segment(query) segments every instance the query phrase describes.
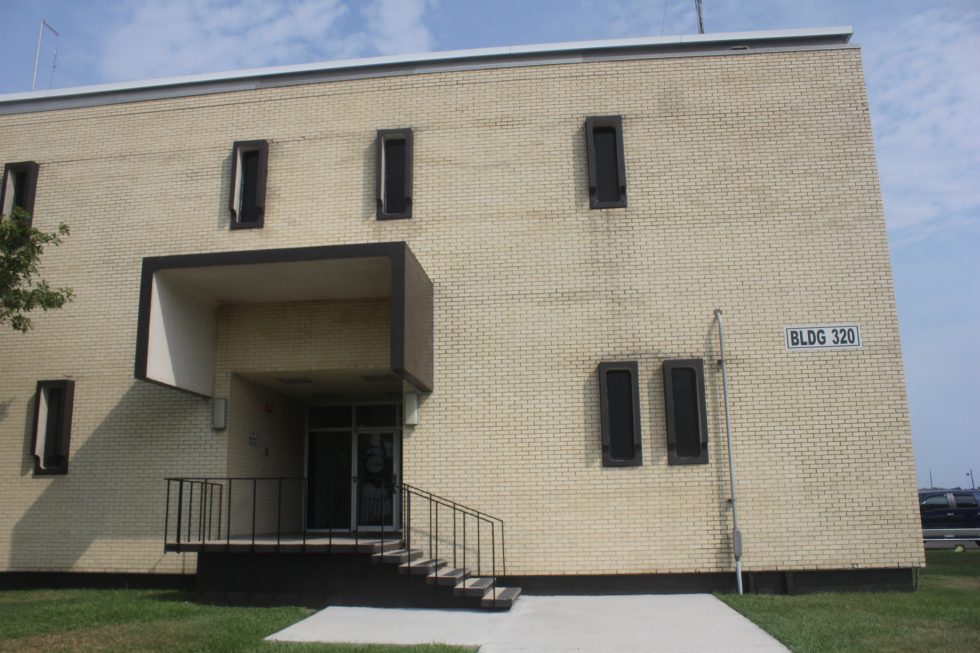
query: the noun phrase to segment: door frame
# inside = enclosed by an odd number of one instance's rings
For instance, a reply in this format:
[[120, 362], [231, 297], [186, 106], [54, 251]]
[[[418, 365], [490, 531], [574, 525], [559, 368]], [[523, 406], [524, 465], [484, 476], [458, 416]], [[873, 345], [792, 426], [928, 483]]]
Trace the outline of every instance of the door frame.
[[[358, 509], [359, 491], [358, 484], [355, 480], [359, 468], [358, 449], [358, 435], [362, 433], [393, 433], [393, 478], [397, 489], [402, 473], [402, 435], [403, 403], [396, 400], [371, 400], [367, 401], [333, 402], [320, 402], [307, 404], [304, 414], [304, 435], [303, 476], [309, 477], [309, 442], [311, 432], [326, 434], [334, 433], [338, 435], [350, 432], [351, 444], [351, 512], [350, 523], [347, 528], [311, 528], [308, 524], [309, 483], [305, 486], [303, 494], [303, 527], [306, 532], [317, 533], [341, 533], [395, 531], [400, 528], [401, 509], [400, 500], [394, 499], [392, 524], [383, 526], [359, 526], [358, 521]], [[309, 425], [309, 409], [322, 406], [350, 406], [352, 410], [352, 423], [350, 428], [343, 427], [311, 429]], [[356, 407], [366, 405], [395, 405], [397, 425], [387, 427], [356, 427]], [[400, 493], [396, 491], [393, 496], [399, 497]]]

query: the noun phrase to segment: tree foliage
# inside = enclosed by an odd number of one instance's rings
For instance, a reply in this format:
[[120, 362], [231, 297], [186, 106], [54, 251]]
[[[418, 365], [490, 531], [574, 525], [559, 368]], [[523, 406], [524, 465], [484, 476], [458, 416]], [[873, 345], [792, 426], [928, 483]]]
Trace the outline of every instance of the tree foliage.
[[45, 247], [49, 245], [57, 246], [61, 244], [63, 236], [69, 236], [69, 227], [62, 223], [55, 232], [48, 233], [32, 227], [30, 214], [19, 208], [14, 208], [10, 216], [0, 216], [0, 325], [8, 324], [15, 330], [26, 332], [32, 328], [32, 321], [26, 314], [38, 309], [47, 310], [60, 308], [74, 296], [71, 288], [51, 288], [39, 275], [38, 266]]

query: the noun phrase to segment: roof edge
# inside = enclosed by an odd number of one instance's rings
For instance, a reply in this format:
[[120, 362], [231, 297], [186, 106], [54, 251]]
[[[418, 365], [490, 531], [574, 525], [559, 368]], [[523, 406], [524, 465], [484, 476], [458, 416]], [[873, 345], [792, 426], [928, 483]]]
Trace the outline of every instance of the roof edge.
[[211, 73], [0, 95], [0, 115], [6, 114], [195, 95], [321, 81], [328, 78], [409, 74], [443, 69], [499, 66], [504, 67], [570, 62], [577, 56], [584, 60], [602, 54], [625, 58], [668, 51], [675, 56], [718, 51], [720, 46], [735, 47], [739, 45], [761, 47], [841, 45], [849, 43], [854, 31], [851, 26], [628, 38], [472, 49], [341, 60]]

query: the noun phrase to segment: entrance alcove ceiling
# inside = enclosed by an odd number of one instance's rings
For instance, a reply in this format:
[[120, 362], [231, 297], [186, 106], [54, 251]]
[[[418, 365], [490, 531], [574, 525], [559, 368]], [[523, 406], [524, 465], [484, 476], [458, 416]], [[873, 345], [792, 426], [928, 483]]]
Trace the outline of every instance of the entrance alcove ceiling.
[[351, 402], [369, 400], [401, 400], [403, 381], [389, 370], [364, 368], [355, 370], [343, 370], [339, 369], [321, 370], [241, 372], [236, 374], [242, 377], [299, 401], [312, 404], [336, 402]]
[[424, 393], [433, 390], [433, 284], [405, 242], [396, 242], [181, 255], [143, 258], [134, 377], [206, 397], [212, 397], [216, 354], [216, 311], [220, 304], [258, 303], [389, 298], [391, 306], [390, 371]]

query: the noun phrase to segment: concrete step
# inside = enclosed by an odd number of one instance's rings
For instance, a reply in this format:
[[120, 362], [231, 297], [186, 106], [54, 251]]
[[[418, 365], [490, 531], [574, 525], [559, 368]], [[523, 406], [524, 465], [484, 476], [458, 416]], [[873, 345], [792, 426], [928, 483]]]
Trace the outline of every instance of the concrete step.
[[389, 540], [381, 542], [374, 542], [369, 545], [368, 552], [374, 553], [404, 549], [405, 545], [403, 540]]
[[457, 596], [482, 597], [488, 589], [492, 588], [493, 582], [492, 578], [480, 577], [468, 578], [454, 586], [454, 594]]
[[400, 549], [404, 549], [404, 542], [398, 539], [388, 540], [383, 542], [377, 539], [369, 539], [369, 540], [358, 542], [355, 546], [354, 551], [360, 553], [375, 553], [385, 551]]
[[404, 564], [411, 560], [417, 560], [423, 556], [423, 551], [416, 549], [409, 550], [401, 549], [395, 549], [397, 550], [385, 551], [373, 554], [371, 557], [373, 563], [398, 564]]
[[399, 573], [403, 574], [420, 575], [428, 575], [443, 567], [447, 564], [445, 560], [437, 559], [435, 560], [426, 560], [402, 564], [398, 568]]
[[425, 581], [431, 585], [437, 585], [453, 587], [462, 580], [470, 575], [470, 570], [465, 568], [444, 568], [428, 575]]
[[502, 587], [498, 585], [495, 590], [491, 588], [483, 596], [481, 602], [481, 607], [485, 609], [506, 610], [510, 609], [521, 593], [521, 588], [517, 587]]

